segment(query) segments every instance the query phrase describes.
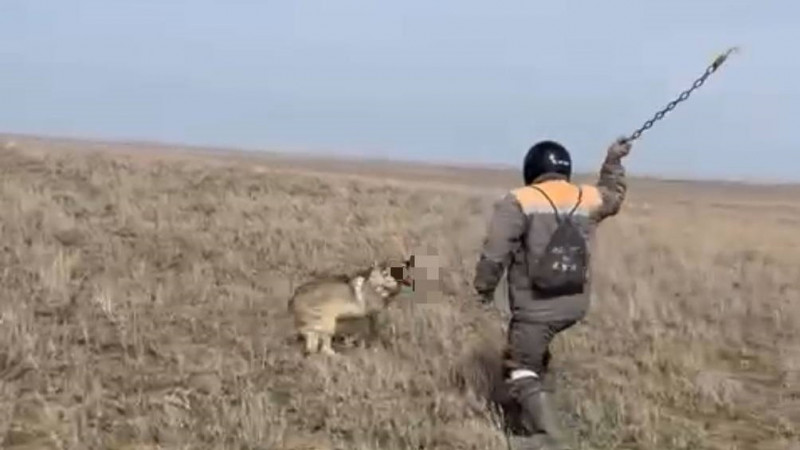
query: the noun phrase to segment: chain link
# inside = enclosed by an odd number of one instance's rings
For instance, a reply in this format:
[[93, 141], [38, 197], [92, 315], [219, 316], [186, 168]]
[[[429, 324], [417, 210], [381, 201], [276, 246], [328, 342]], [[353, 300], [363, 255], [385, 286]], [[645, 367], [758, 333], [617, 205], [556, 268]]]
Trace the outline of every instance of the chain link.
[[724, 53], [718, 56], [711, 65], [709, 65], [703, 75], [694, 82], [690, 88], [684, 91], [674, 100], [668, 103], [666, 107], [656, 113], [652, 118], [648, 120], [628, 138], [625, 140], [632, 142], [640, 137], [642, 133], [652, 127], [655, 122], [662, 119], [666, 114], [674, 109], [679, 103], [688, 99], [692, 92], [704, 84], [707, 78], [719, 68], [725, 61], [729, 55], [738, 49], [734, 47], [729, 49]]

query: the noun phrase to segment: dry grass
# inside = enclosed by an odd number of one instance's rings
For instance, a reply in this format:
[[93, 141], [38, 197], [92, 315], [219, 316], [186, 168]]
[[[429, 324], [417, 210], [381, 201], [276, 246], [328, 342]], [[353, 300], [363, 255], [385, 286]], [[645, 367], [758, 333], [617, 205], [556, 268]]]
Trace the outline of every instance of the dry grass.
[[[253, 163], [212, 164], [210, 159], [142, 160], [111, 154], [40, 152], [23, 148], [0, 150], [0, 268], [0, 435], [7, 449], [71, 448], [142, 449], [500, 449], [506, 444], [478, 395], [461, 389], [461, 381], [475, 377], [473, 354], [482, 342], [494, 349], [502, 337], [497, 317], [482, 314], [473, 303], [468, 286], [495, 191], [462, 188], [313, 173], [252, 170]], [[737, 199], [708, 190], [679, 200], [650, 185], [638, 198], [635, 184], [625, 210], [601, 229], [595, 268], [595, 295], [588, 319], [555, 340], [555, 367], [564, 419], [581, 449], [791, 449], [800, 447], [800, 241], [795, 233], [800, 221], [800, 190], [765, 204], [739, 187]], [[413, 249], [434, 248], [444, 264], [443, 301], [431, 303], [400, 302], [389, 310], [378, 342], [369, 348], [348, 350], [339, 358], [301, 358], [284, 306], [291, 287], [315, 271], [354, 269], [376, 258], [398, 257], [395, 236], [403, 237]]]

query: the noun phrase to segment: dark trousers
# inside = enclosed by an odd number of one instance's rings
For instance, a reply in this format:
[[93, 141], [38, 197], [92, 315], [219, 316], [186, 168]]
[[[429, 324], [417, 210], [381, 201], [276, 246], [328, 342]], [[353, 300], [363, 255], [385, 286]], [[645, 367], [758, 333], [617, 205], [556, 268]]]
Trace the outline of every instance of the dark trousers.
[[542, 376], [546, 374], [551, 355], [549, 346], [555, 335], [574, 325], [577, 320], [565, 320], [545, 322], [535, 322], [512, 319], [508, 332], [508, 346], [507, 365], [510, 370], [517, 369], [529, 369]]

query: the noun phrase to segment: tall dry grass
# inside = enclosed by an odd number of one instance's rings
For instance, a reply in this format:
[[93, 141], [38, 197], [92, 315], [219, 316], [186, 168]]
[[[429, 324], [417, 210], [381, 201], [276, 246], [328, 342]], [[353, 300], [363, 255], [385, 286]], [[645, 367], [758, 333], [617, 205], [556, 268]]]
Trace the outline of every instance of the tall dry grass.
[[[110, 154], [31, 153], [19, 148], [0, 151], [0, 432], [5, 448], [204, 449], [504, 449], [504, 439], [478, 393], [464, 388], [478, 382], [474, 352], [500, 345], [503, 333], [497, 316], [479, 310], [468, 288], [495, 192], [341, 176], [253, 170], [252, 164], [213, 164], [197, 159], [141, 161]], [[562, 417], [580, 449], [791, 449], [800, 447], [800, 242], [795, 231], [800, 221], [800, 201], [787, 200], [754, 214], [737, 198], [698, 196], [679, 204], [664, 197], [642, 198], [650, 207], [638, 209], [633, 201], [600, 229], [595, 264], [595, 295], [588, 320], [555, 339], [554, 362]], [[443, 262], [443, 301], [423, 303], [405, 299], [388, 310], [378, 341], [368, 348], [344, 350], [339, 357], [302, 358], [284, 308], [291, 288], [316, 271], [351, 270], [377, 259], [398, 257], [397, 236], [413, 249], [435, 249]]]

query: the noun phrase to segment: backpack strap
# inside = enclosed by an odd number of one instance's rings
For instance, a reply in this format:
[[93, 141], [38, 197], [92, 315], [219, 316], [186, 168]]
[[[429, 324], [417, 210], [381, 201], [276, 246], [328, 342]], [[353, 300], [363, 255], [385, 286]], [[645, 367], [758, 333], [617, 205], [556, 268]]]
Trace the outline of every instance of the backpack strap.
[[578, 185], [578, 199], [575, 205], [572, 209], [568, 215], [569, 218], [571, 218], [581, 203], [582, 199], [582, 187]]
[[[563, 221], [559, 214], [559, 210], [549, 196], [539, 187], [534, 185], [530, 185], [530, 187], [536, 190], [544, 196], [553, 209], [556, 220], [559, 224]], [[570, 211], [567, 216], [567, 218], [571, 218], [574, 214], [578, 207], [581, 203], [582, 199], [582, 187], [578, 186], [578, 199], [575, 205]]]
[[553, 209], [554, 213], [557, 223], [561, 224], [561, 218], [557, 207], [547, 194], [542, 189], [537, 186], [533, 185], [529, 186], [541, 193], [550, 204]]

